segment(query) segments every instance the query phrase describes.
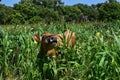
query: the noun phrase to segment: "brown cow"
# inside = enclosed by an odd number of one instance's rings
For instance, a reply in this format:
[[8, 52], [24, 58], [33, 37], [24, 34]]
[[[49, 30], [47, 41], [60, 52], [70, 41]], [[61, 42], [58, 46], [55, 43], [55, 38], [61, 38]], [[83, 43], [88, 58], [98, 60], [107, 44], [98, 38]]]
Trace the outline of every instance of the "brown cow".
[[[61, 34], [56, 34], [46, 33], [48, 32], [43, 33], [42, 37], [38, 36], [39, 35], [34, 35], [35, 42], [36, 40], [37, 42], [40, 41], [41, 42], [41, 46], [40, 53], [43, 57], [44, 56], [47, 54], [47, 55], [51, 55], [52, 57], [56, 58], [57, 54], [58, 54], [57, 47], [58, 47], [67, 43], [68, 45], [68, 47], [72, 47], [73, 49], [76, 39], [76, 37], [75, 32], [71, 32], [69, 29], [64, 32], [64, 34], [63, 38]], [[66, 39], [63, 39], [64, 38]], [[63, 41], [64, 40], [66, 41]]]

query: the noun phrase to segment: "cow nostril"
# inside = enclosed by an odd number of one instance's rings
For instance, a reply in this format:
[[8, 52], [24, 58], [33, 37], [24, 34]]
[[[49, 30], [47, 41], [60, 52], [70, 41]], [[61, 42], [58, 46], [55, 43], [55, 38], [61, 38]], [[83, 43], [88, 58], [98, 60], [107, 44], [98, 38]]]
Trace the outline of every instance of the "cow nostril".
[[54, 37], [51, 37], [51, 40], [54, 40]]
[[57, 43], [57, 38], [55, 36], [51, 36], [53, 37], [50, 37], [49, 41], [51, 42], [49, 43]]
[[51, 40], [55, 41], [53, 40], [57, 40], [57, 38], [53, 36], [52, 35]]

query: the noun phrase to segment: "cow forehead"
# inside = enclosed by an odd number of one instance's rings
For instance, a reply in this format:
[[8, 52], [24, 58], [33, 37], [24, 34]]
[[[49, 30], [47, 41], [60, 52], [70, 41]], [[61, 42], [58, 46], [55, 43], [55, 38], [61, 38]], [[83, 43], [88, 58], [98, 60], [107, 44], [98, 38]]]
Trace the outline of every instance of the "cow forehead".
[[46, 33], [44, 33], [43, 36], [51, 37], [52, 36], [58, 36], [56, 34]]
[[63, 40], [63, 36], [60, 34], [54, 34], [45, 32], [44, 34], [43, 32], [43, 36], [46, 36], [46, 38], [50, 37], [54, 37], [53, 36], [57, 38], [59, 41]]

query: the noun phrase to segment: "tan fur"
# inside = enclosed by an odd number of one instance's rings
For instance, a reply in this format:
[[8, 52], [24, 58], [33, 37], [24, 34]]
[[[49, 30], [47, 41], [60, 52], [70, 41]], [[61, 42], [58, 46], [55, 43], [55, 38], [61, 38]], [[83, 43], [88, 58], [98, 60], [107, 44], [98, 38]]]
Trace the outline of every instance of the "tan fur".
[[76, 40], [76, 36], [74, 31], [73, 34], [69, 29], [68, 30], [64, 32], [64, 34], [66, 42], [68, 42], [68, 46], [73, 48]]

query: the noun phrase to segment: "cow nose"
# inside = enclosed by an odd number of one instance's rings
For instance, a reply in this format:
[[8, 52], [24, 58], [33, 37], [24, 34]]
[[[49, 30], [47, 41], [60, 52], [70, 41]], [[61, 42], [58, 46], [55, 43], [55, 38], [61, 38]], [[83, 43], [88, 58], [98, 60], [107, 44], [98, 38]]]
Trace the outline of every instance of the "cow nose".
[[57, 37], [53, 36], [51, 37], [50, 38], [50, 42], [57, 42]]

